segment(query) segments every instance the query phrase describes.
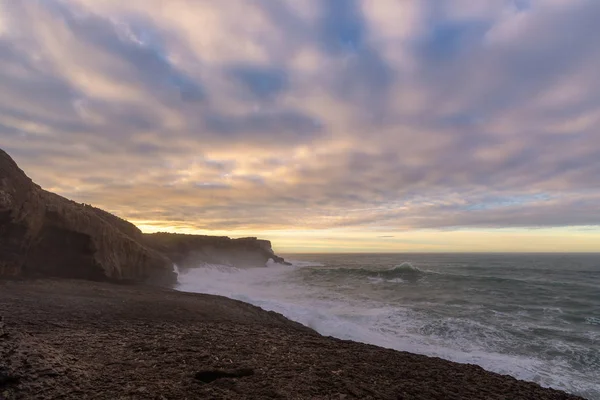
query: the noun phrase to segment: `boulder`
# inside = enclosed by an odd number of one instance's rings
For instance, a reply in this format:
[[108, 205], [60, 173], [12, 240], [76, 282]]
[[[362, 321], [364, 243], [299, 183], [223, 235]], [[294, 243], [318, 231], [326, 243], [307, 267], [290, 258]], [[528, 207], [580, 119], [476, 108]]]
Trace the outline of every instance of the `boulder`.
[[0, 278], [31, 277], [57, 277], [126, 282], [146, 282], [169, 285], [176, 282], [176, 275], [168, 258], [143, 244], [141, 231], [132, 224], [109, 213], [85, 204], [80, 204], [44, 190], [30, 180], [5, 151], [0, 150]]

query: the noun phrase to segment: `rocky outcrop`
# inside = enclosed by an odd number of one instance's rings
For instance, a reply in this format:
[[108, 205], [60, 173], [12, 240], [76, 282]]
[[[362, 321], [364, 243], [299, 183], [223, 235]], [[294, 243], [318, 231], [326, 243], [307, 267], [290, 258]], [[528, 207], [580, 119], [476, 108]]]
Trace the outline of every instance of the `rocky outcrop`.
[[102, 210], [74, 202], [44, 190], [32, 182], [5, 151], [0, 150], [0, 277], [30, 277], [45, 276], [128, 282], [142, 281], [160, 284], [170, 284], [176, 282], [176, 276], [172, 270], [172, 263], [163, 255], [143, 244], [141, 231], [132, 224]]
[[150, 247], [166, 255], [181, 268], [195, 267], [206, 263], [228, 265], [238, 267], [250, 267], [265, 266], [268, 261], [272, 260], [277, 263], [287, 264], [284, 259], [274, 254], [270, 241], [258, 239], [254, 237], [235, 239], [224, 236], [223, 237], [166, 233], [144, 234], [145, 243]]
[[123, 219], [87, 204], [80, 204], [44, 190], [33, 182], [4, 151], [0, 150], [0, 277], [59, 277], [126, 282], [148, 282], [164, 284], [176, 283], [176, 276], [172, 270], [173, 262], [183, 268], [196, 266], [206, 263], [231, 265], [239, 267], [264, 266], [270, 260], [286, 264], [284, 259], [274, 254], [269, 241], [252, 238], [233, 239], [224, 237], [172, 234], [168, 233], [144, 234], [134, 225]]

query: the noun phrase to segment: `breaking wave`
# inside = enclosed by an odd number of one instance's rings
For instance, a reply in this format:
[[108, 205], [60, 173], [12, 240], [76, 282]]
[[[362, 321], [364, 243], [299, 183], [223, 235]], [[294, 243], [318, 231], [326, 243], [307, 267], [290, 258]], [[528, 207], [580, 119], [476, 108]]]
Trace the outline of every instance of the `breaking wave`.
[[373, 278], [380, 278], [388, 280], [392, 280], [396, 278], [403, 280], [413, 280], [418, 279], [431, 272], [424, 271], [409, 263], [403, 263], [391, 268], [382, 269], [362, 268], [330, 268], [314, 269], [311, 271], [315, 274], [328, 275], [340, 275], [355, 276]]
[[[378, 259], [362, 264], [349, 258], [327, 259], [316, 261], [293, 260], [291, 267], [271, 263], [268, 268], [239, 269], [220, 265], [208, 265], [180, 272], [178, 290], [221, 295], [250, 303], [267, 310], [278, 312], [325, 335], [444, 358], [459, 362], [477, 364], [489, 370], [575, 393], [591, 399], [600, 399], [600, 393], [595, 384], [600, 377], [592, 371], [600, 371], [600, 354], [594, 351], [593, 343], [599, 338], [596, 292], [580, 285], [575, 292], [565, 286], [543, 286], [544, 280], [551, 280], [552, 274], [544, 270], [537, 276], [519, 276], [518, 271], [504, 271], [468, 265], [468, 272], [463, 268], [443, 268], [431, 263], [419, 263], [420, 268], [409, 262], [390, 263], [388, 267]], [[581, 332], [573, 331], [573, 324], [582, 324]], [[577, 300], [569, 298], [574, 293], [580, 296]], [[591, 298], [591, 305], [584, 304], [586, 298]], [[565, 301], [558, 302], [560, 292]], [[580, 312], [572, 311], [579, 306]]]

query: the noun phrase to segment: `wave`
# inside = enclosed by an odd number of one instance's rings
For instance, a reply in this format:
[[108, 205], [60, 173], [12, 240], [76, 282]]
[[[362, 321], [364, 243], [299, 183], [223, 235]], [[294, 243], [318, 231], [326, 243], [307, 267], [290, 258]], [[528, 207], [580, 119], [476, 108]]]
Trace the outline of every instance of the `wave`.
[[[503, 276], [490, 275], [488, 270], [488, 274], [463, 273], [450, 269], [449, 271], [441, 270], [420, 269], [407, 261], [391, 268], [353, 268], [343, 267], [333, 268], [314, 266], [310, 268], [315, 275], [333, 278], [345, 276], [349, 277], [366, 279], [373, 283], [411, 283], [447, 280], [459, 285], [474, 285], [485, 287], [492, 285], [496, 287], [519, 287], [525, 290], [533, 290], [543, 294], [551, 292], [558, 287], [562, 289], [568, 288], [582, 292], [597, 288], [596, 285], [583, 282], [575, 282], [553, 281], [538, 278], [534, 279], [526, 277], [516, 276], [516, 272], [510, 271], [501, 271], [507, 274]], [[482, 268], [477, 271], [481, 272]]]
[[312, 261], [294, 260], [286, 259], [286, 261], [293, 265], [291, 266], [294, 267], [299, 268], [318, 267], [326, 267], [326, 265], [322, 263]]
[[586, 323], [590, 325], [596, 325], [600, 326], [600, 318], [598, 317], [587, 317], [586, 319]]
[[[221, 295], [254, 304], [266, 310], [278, 312], [325, 335], [434, 356], [464, 363], [478, 364], [491, 371], [514, 376], [541, 384], [595, 397], [598, 392], [590, 381], [590, 372], [599, 361], [594, 351], [556, 340], [541, 339], [551, 344], [544, 344], [550, 353], [540, 352], [533, 354], [524, 350], [530, 346], [541, 346], [537, 341], [531, 342], [529, 331], [548, 327], [531, 325], [524, 320], [517, 323], [509, 312], [494, 318], [495, 323], [477, 319], [478, 314], [470, 311], [462, 316], [440, 317], [439, 310], [431, 314], [440, 304], [433, 301], [429, 304], [419, 303], [420, 307], [412, 307], [411, 302], [395, 303], [379, 300], [375, 297], [364, 297], [370, 293], [382, 294], [381, 290], [353, 292], [354, 282], [349, 282], [348, 289], [339, 289], [347, 276], [374, 282], [404, 281], [428, 277], [444, 279], [453, 279], [444, 273], [421, 269], [407, 262], [389, 268], [327, 268], [306, 261], [295, 264], [297, 268], [275, 264], [268, 268], [241, 269], [220, 265], [208, 265], [180, 273], [178, 290]], [[551, 353], [569, 345], [566, 351], [578, 355], [586, 364], [586, 369], [576, 370], [565, 356]], [[586, 321], [594, 328], [599, 321], [593, 316]], [[510, 328], [498, 329], [500, 323], [510, 324]], [[506, 351], [517, 347], [519, 351]], [[596, 340], [596, 336], [590, 336], [590, 340]], [[559, 309], [548, 309], [554, 313]], [[554, 362], [548, 363], [549, 356]]]
[[332, 275], [342, 275], [364, 277], [374, 280], [392, 281], [397, 280], [397, 282], [410, 281], [422, 279], [426, 274], [435, 273], [431, 271], [424, 271], [409, 263], [403, 263], [390, 268], [383, 269], [363, 268], [332, 268], [314, 269], [313, 273], [317, 274]]
[[[596, 288], [596, 286], [580, 282], [549, 281], [541, 279], [535, 279], [513, 276], [515, 272], [510, 267], [501, 271], [508, 274], [504, 276], [482, 275], [451, 270], [445, 271], [422, 269], [409, 262], [405, 262], [391, 267], [375, 268], [329, 267], [325, 264], [316, 261], [298, 260], [291, 259], [287, 261], [293, 265], [284, 268], [293, 269], [300, 268], [311, 271], [314, 275], [320, 275], [332, 278], [343, 276], [359, 278], [365, 278], [370, 282], [375, 284], [384, 283], [412, 283], [427, 281], [426, 277], [433, 279], [445, 279], [454, 281], [459, 284], [480, 282], [482, 284], [492, 283], [502, 285], [521, 285], [526, 286], [531, 290], [549, 291], [553, 287], [571, 287], [575, 290], [586, 290], [590, 288]], [[198, 266], [201, 269], [222, 269], [235, 268], [225, 265], [204, 263]], [[283, 266], [270, 261], [267, 265], [269, 270], [274, 271]], [[179, 276], [182, 272], [175, 266], [174, 270]], [[466, 272], [473, 268], [460, 268]], [[482, 271], [481, 267], [472, 270]], [[487, 271], [492, 272], [493, 268]]]

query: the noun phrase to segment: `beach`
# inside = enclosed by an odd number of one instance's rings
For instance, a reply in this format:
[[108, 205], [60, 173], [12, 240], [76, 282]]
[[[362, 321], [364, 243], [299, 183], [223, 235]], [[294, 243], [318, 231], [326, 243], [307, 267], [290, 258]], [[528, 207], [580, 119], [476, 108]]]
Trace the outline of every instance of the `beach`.
[[168, 289], [73, 280], [33, 280], [0, 282], [0, 314], [3, 318], [0, 345], [0, 399], [259, 399], [576, 399], [580, 397], [487, 371], [480, 367], [323, 336], [274, 312], [268, 312], [246, 303], [218, 296], [178, 292]]
[[487, 370], [595, 400], [600, 398], [600, 318], [600, 255], [594, 254], [403, 254], [285, 254], [292, 266], [270, 264], [268, 268], [239, 268], [225, 265], [203, 264], [179, 273], [177, 290], [226, 296], [280, 313], [292, 320], [308, 326], [323, 335], [480, 366]]

